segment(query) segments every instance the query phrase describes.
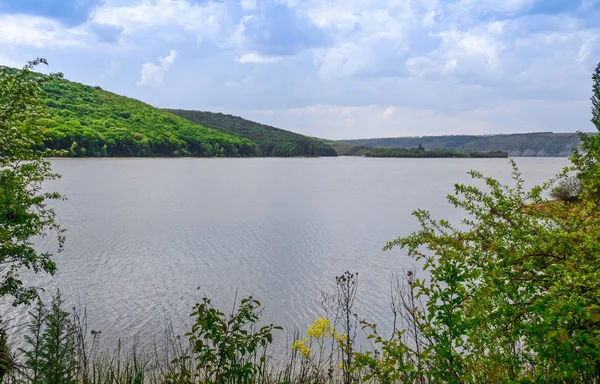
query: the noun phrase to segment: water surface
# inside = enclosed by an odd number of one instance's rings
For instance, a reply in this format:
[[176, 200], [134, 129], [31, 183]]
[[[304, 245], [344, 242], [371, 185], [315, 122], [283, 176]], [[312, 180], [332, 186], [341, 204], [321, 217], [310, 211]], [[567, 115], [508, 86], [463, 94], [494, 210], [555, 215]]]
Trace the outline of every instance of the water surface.
[[[57, 257], [58, 271], [55, 277], [36, 277], [36, 283], [52, 291], [59, 286], [68, 305], [87, 306], [91, 328], [101, 331], [103, 339], [111, 341], [136, 337], [148, 344], [169, 320], [179, 332], [188, 324], [191, 306], [204, 294], [229, 308], [235, 296], [252, 295], [266, 304], [265, 320], [304, 330], [314, 319], [323, 315], [320, 303], [320, 291], [333, 289], [334, 277], [348, 270], [360, 273], [357, 307], [358, 316], [383, 325], [390, 323], [389, 298], [391, 273], [414, 265], [402, 250], [381, 251], [386, 242], [418, 229], [410, 213], [417, 208], [429, 209], [437, 217], [458, 220], [463, 215], [446, 203], [445, 196], [456, 182], [468, 182], [467, 170], [475, 169], [505, 181], [511, 180], [508, 159], [385, 159], [345, 158], [245, 159], [124, 159], [54, 160], [54, 169], [64, 177], [50, 186], [68, 196], [68, 201], [57, 204], [58, 217], [68, 230], [65, 251]], [[517, 158], [529, 186], [545, 181], [569, 162], [563, 158]], [[25, 321], [22, 310], [9, 321], [14, 325]]]

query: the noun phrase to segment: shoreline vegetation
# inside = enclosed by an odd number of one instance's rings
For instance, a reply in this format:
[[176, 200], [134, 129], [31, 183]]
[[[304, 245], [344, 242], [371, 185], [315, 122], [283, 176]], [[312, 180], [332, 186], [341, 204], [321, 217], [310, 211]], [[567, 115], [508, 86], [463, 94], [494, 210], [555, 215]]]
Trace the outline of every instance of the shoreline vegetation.
[[[46, 61], [38, 58], [21, 70], [0, 73], [0, 298], [29, 308], [29, 323], [26, 329], [9, 329], [26, 342], [23, 348], [12, 350], [6, 329], [0, 326], [0, 383], [61, 384], [132, 384], [155, 383], [190, 384], [318, 384], [322, 383], [359, 384], [567, 383], [600, 384], [600, 196], [600, 135], [582, 136], [582, 147], [571, 154], [571, 166], [544, 184], [528, 190], [515, 162], [511, 160], [512, 180], [508, 185], [471, 170], [472, 184], [456, 184], [446, 201], [466, 215], [458, 224], [435, 218], [422, 208], [413, 213], [419, 229], [389, 242], [382, 249], [403, 249], [406, 257], [423, 266], [394, 276], [389, 295], [391, 332], [386, 334], [355, 311], [354, 303], [359, 292], [359, 274], [346, 272], [336, 277], [333, 290], [321, 294], [322, 314], [303, 332], [292, 333], [293, 345], [284, 353], [274, 356], [270, 349], [283, 328], [260, 321], [263, 305], [253, 297], [244, 297], [225, 310], [218, 309], [206, 296], [191, 309], [192, 325], [184, 337], [166, 329], [164, 349], [151, 351], [124, 350], [120, 341], [112, 352], [98, 351], [99, 332], [88, 329], [86, 312], [66, 312], [60, 291], [55, 292], [50, 303], [41, 303], [37, 288], [20, 276], [24, 270], [53, 275], [57, 268], [51, 257], [63, 249], [65, 231], [48, 203], [65, 197], [42, 189], [43, 182], [61, 177], [51, 172], [51, 164], [43, 157], [61, 154], [62, 147], [42, 150], [48, 128], [64, 134], [59, 126], [44, 128], [56, 111], [47, 111], [47, 84], [60, 84], [60, 75], [36, 76], [30, 71]], [[217, 149], [228, 156], [245, 147], [244, 140], [207, 130], [199, 138], [197, 150]], [[592, 121], [600, 132], [600, 63], [593, 74]], [[56, 250], [37, 250], [32, 240], [40, 236], [56, 236]], [[130, 147], [114, 142], [116, 152], [150, 146], [150, 132]], [[95, 148], [90, 141], [89, 146], [71, 145], [72, 154], [91, 155], [82, 148]], [[65, 121], [76, 122], [81, 112], [66, 108]], [[356, 342], [358, 332], [364, 332], [371, 345], [359, 347]], [[407, 151], [419, 156], [427, 152], [423, 147]], [[185, 133], [185, 122], [174, 120]], [[94, 122], [83, 117], [79, 124]], [[215, 146], [230, 141], [231, 147]], [[546, 199], [549, 192], [557, 201]]]
[[[335, 143], [330, 143], [340, 154], [356, 152], [366, 148], [411, 148], [420, 145], [427, 150], [433, 150], [444, 149], [461, 151], [488, 152], [494, 151], [507, 152], [510, 157], [569, 157], [575, 149], [580, 149], [582, 143], [581, 136], [577, 133], [532, 132], [532, 133], [493, 134], [487, 135], [456, 135], [434, 136], [408, 137], [382, 138], [345, 140]], [[591, 132], [585, 132], [585, 136], [596, 135]]]
[[464, 151], [448, 149], [426, 150], [419, 144], [419, 147], [406, 149], [402, 148], [374, 148], [367, 151], [364, 156], [367, 157], [383, 157], [406, 158], [508, 158], [508, 153], [499, 151], [486, 152]]

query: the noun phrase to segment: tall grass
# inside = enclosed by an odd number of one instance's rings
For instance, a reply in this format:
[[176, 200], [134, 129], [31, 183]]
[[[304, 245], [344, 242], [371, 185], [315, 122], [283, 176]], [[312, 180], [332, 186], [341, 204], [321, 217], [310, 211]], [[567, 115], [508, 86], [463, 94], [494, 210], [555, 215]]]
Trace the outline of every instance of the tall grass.
[[[194, 323], [184, 338], [176, 334], [171, 324], [167, 323], [161, 339], [150, 349], [141, 350], [135, 338], [129, 345], [119, 341], [113, 350], [100, 350], [100, 334], [88, 329], [86, 310], [68, 313], [63, 310], [60, 292], [56, 293], [49, 307], [39, 302], [31, 313], [31, 321], [24, 336], [28, 346], [10, 354], [0, 332], [0, 383], [55, 384], [182, 384], [203, 383], [226, 384], [281, 384], [428, 383], [510, 383], [508, 372], [489, 371], [489, 366], [472, 365], [467, 380], [450, 375], [435, 377], [435, 373], [448, 368], [439, 355], [431, 357], [437, 341], [425, 333], [430, 325], [425, 308], [427, 300], [417, 294], [415, 271], [406, 271], [393, 277], [390, 287], [390, 319], [393, 329], [390, 335], [380, 334], [377, 325], [359, 320], [353, 309], [353, 303], [358, 291], [358, 275], [346, 273], [336, 279], [337, 289], [331, 294], [323, 293], [321, 302], [325, 316], [309, 326], [305, 336], [298, 331], [286, 334], [274, 325], [258, 326], [262, 308], [259, 302], [249, 297], [239, 301], [228, 314], [212, 306], [208, 297], [195, 306], [192, 313]], [[585, 372], [582, 376], [566, 380], [552, 380], [543, 382], [570, 383], [599, 383], [599, 376]], [[274, 356], [269, 348], [275, 337], [294, 341], [284, 353]], [[365, 331], [370, 346], [357, 346], [355, 340], [357, 332]]]
[[323, 310], [334, 320], [320, 319], [308, 329], [310, 341], [306, 347], [314, 350], [309, 356], [299, 348], [287, 348], [283, 355], [273, 356], [269, 348], [275, 338], [287, 337], [290, 341], [309, 340], [296, 331], [286, 334], [276, 325], [258, 326], [262, 307], [257, 300], [250, 298], [241, 299], [230, 314], [226, 314], [213, 307], [207, 298], [194, 307], [195, 322], [184, 338], [176, 334], [171, 324], [167, 322], [161, 338], [149, 349], [141, 350], [136, 339], [127, 344], [119, 340], [113, 350], [100, 349], [101, 334], [89, 328], [87, 311], [74, 309], [69, 313], [64, 310], [60, 291], [56, 292], [49, 306], [39, 301], [30, 312], [30, 322], [21, 336], [27, 345], [10, 354], [6, 342], [0, 343], [7, 351], [0, 350], [0, 364], [6, 355], [6, 363], [0, 365], [1, 383], [62, 384], [72, 383], [97, 384], [171, 383], [176, 384], [203, 383], [345, 383], [357, 380], [349, 369], [349, 356], [354, 338], [341, 337], [334, 325], [345, 319], [343, 329], [356, 333], [357, 325], [356, 316], [352, 311], [357, 282], [356, 275], [346, 274], [338, 279], [338, 291], [331, 294], [323, 294]]

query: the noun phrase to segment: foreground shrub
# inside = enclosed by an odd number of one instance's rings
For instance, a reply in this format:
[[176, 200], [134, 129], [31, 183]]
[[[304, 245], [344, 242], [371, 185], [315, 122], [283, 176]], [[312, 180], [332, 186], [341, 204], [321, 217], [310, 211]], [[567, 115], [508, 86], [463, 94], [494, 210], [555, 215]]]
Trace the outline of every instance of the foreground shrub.
[[310, 382], [326, 382], [333, 379], [343, 379], [347, 383], [344, 356], [344, 350], [349, 343], [347, 335], [338, 332], [336, 328], [328, 318], [321, 318], [316, 320], [309, 327], [307, 331], [307, 337], [304, 339], [297, 339], [293, 344], [292, 349], [299, 354], [302, 361], [300, 376]]
[[[400, 363], [405, 374], [426, 382], [460, 383], [469, 382], [578, 382], [589, 383], [600, 382], [600, 239], [600, 200], [586, 200], [576, 212], [563, 204], [556, 204], [543, 211], [522, 209], [529, 204], [542, 204], [548, 202], [541, 197], [548, 185], [525, 191], [520, 173], [513, 162], [514, 187], [504, 186], [494, 179], [471, 171], [472, 178], [485, 182], [485, 189], [459, 184], [455, 185], [455, 193], [448, 196], [448, 201], [468, 214], [459, 227], [444, 220], [434, 220], [427, 211], [419, 210], [414, 213], [422, 228], [408, 237], [400, 238], [388, 244], [386, 249], [398, 246], [407, 250], [414, 259], [423, 262], [428, 275], [426, 279], [414, 278], [410, 284], [425, 307], [416, 306], [407, 310], [415, 312], [414, 320], [420, 339], [427, 341], [421, 351], [402, 338], [394, 338], [392, 344], [384, 345], [389, 354], [401, 352], [403, 358], [391, 360]], [[371, 368], [374, 363], [362, 356], [359, 360]], [[408, 360], [421, 363], [406, 364]]]
[[30, 312], [31, 319], [28, 329], [29, 333], [24, 336], [28, 346], [21, 350], [25, 357], [26, 376], [30, 383], [73, 383], [77, 381], [78, 372], [76, 346], [76, 333], [69, 314], [62, 309], [63, 301], [59, 290], [53, 297], [49, 310], [39, 299], [33, 312]]
[[[237, 307], [228, 315], [212, 307], [211, 300], [205, 297], [202, 302], [196, 305], [192, 314], [195, 319], [192, 329], [187, 335], [193, 348], [192, 356], [183, 356], [173, 361], [177, 370], [168, 377], [168, 382], [179, 383], [191, 383], [195, 382], [210, 383], [250, 383], [263, 381], [266, 374], [267, 352], [269, 344], [273, 342], [273, 330], [282, 330], [282, 327], [271, 324], [255, 329], [259, 320], [261, 311], [260, 302], [250, 297], [242, 299]], [[195, 364], [195, 371], [191, 371], [187, 363], [191, 358]]]
[[557, 200], [570, 202], [574, 202], [579, 200], [583, 190], [580, 179], [575, 176], [566, 176], [560, 180], [557, 186], [553, 188], [550, 192], [551, 197]]

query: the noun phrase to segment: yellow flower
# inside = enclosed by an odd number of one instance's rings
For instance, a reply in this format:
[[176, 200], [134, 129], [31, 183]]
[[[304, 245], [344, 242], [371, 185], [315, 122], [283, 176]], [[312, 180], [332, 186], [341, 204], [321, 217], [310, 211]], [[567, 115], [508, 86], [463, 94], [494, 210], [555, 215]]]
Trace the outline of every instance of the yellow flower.
[[314, 337], [318, 339], [323, 338], [328, 335], [331, 331], [331, 321], [325, 318], [317, 319], [314, 323], [309, 326], [307, 333], [310, 337]]
[[339, 366], [340, 369], [343, 369], [343, 363], [340, 363]]
[[296, 340], [293, 345], [292, 348], [293, 349], [299, 349], [301, 355], [305, 356], [309, 356], [310, 354], [311, 349], [310, 348], [306, 346], [305, 342], [301, 340]]
[[304, 343], [304, 342], [300, 340], [296, 340], [293, 345], [292, 348], [293, 349], [299, 349], [306, 345]]
[[308, 357], [310, 354], [311, 349], [304, 345], [300, 350], [300, 354]]
[[336, 329], [334, 327], [333, 331], [333, 335], [334, 339], [341, 343], [345, 342], [347, 340], [347, 336], [345, 334], [341, 333], [337, 333]]

